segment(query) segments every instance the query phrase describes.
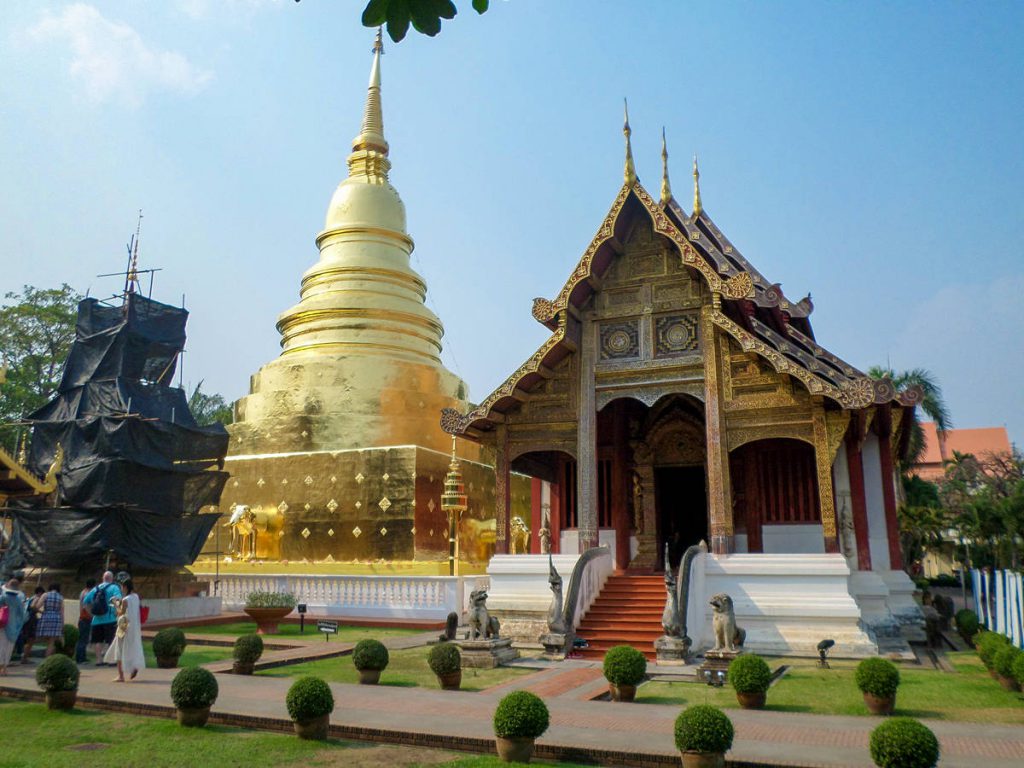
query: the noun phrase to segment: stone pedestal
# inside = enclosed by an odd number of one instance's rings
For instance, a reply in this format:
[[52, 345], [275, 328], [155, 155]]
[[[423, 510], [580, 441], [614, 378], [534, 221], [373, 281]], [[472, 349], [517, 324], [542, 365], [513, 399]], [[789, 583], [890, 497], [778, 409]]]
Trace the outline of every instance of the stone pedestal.
[[455, 644], [461, 649], [461, 668], [494, 668], [517, 658], [520, 654], [512, 646], [512, 638], [494, 638], [496, 639], [456, 640]]
[[720, 651], [710, 650], [705, 653], [704, 662], [697, 668], [696, 675], [699, 681], [706, 681], [706, 677], [705, 673], [710, 671], [713, 676], [713, 680], [717, 682], [719, 673], [721, 673], [721, 683], [727, 681], [727, 671], [729, 666], [733, 659], [740, 655], [741, 651]]
[[563, 633], [549, 633], [540, 636], [539, 641], [543, 646], [545, 651], [543, 655], [544, 659], [560, 661], [565, 659], [567, 654], [566, 649], [567, 635]]
[[664, 635], [654, 642], [656, 653], [657, 663], [664, 665], [675, 665], [680, 666], [685, 665], [691, 644], [689, 638], [681, 638]]

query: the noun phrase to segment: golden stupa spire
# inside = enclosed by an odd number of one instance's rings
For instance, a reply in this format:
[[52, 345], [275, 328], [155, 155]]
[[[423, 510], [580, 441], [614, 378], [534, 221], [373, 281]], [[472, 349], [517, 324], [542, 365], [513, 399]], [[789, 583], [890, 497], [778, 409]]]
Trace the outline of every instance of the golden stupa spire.
[[699, 173], [697, 157], [695, 153], [693, 163], [694, 194], [693, 211], [693, 217], [695, 218], [699, 217], [702, 211], [702, 207], [699, 184]]
[[627, 186], [633, 186], [637, 180], [631, 145], [631, 129], [629, 124], [628, 111], [628, 102], [624, 98], [624, 122], [623, 131], [626, 141], [626, 153], [624, 175], [624, 181]]
[[667, 205], [672, 196], [668, 170], [668, 156], [665, 129], [663, 126], [662, 137], [662, 156], [663, 172], [660, 196], [660, 202], [662, 206]]
[[378, 29], [374, 45], [372, 49], [373, 55], [364, 115], [359, 135], [352, 142], [352, 152], [348, 159], [349, 177], [366, 176], [368, 181], [379, 183], [387, 182], [387, 174], [391, 166], [387, 158], [389, 147], [384, 135], [381, 95], [380, 58], [383, 53], [382, 30]]

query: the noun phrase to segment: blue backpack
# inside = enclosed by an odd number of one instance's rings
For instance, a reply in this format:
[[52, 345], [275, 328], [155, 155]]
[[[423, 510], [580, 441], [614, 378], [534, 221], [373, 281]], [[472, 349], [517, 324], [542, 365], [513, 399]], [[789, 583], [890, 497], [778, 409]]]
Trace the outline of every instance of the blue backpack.
[[90, 608], [91, 612], [94, 617], [103, 617], [108, 613], [109, 607], [106, 584], [95, 587], [95, 593]]

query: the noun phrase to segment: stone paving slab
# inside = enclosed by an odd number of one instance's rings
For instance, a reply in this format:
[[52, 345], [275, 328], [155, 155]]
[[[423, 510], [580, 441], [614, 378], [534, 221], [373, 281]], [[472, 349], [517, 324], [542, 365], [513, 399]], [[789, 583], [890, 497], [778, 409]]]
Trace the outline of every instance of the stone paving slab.
[[[484, 752], [493, 751], [492, 717], [500, 692], [446, 692], [429, 689], [331, 684], [338, 704], [330, 720], [335, 737]], [[677, 766], [679, 758], [673, 743], [673, 723], [679, 707], [575, 700], [568, 695], [548, 698], [552, 726], [538, 742], [538, 758], [584, 760], [619, 766]], [[729, 765], [856, 768], [872, 766], [867, 749], [869, 731], [881, 721], [875, 718], [729, 710], [737, 734]], [[941, 740], [944, 768], [1018, 768], [1024, 764], [1024, 726], [925, 721]], [[290, 730], [284, 700], [290, 679], [220, 675], [220, 695], [214, 707], [214, 721], [273, 730]], [[169, 684], [176, 670], [146, 669], [134, 684], [113, 684], [111, 668], [83, 668], [80, 691], [81, 705], [170, 717]], [[40, 699], [31, 667], [12, 667], [8, 676], [0, 679], [0, 695]]]

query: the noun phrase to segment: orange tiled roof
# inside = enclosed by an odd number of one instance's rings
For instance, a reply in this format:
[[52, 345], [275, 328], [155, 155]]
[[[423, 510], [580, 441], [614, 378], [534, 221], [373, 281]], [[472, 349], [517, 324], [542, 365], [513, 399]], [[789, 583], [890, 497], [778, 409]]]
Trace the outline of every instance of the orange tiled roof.
[[947, 430], [940, 441], [935, 424], [931, 422], [923, 422], [921, 426], [924, 432], [925, 446], [921, 459], [914, 467], [914, 472], [924, 479], [932, 480], [940, 478], [944, 475], [943, 462], [952, 459], [954, 452], [973, 455], [980, 458], [987, 454], [1011, 452], [1011, 444], [1005, 427], [1000, 427]]

